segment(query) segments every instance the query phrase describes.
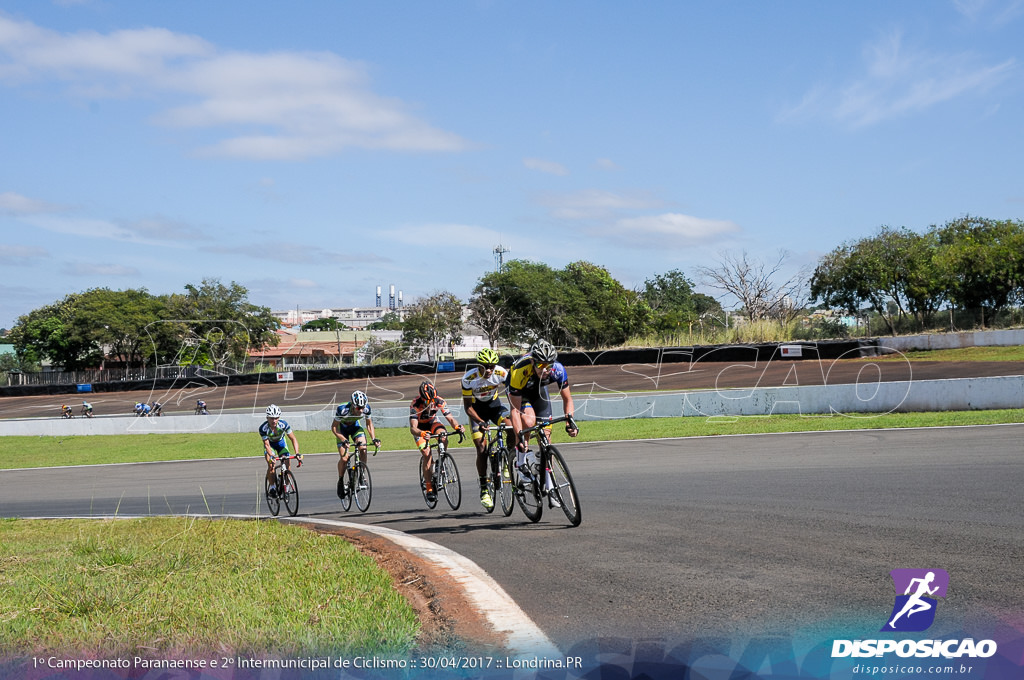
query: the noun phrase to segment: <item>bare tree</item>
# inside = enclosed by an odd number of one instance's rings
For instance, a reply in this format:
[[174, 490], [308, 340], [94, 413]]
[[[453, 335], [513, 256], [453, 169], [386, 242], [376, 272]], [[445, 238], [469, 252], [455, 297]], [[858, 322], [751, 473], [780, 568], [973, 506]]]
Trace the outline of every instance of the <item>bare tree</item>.
[[490, 347], [495, 349], [502, 338], [502, 334], [505, 329], [505, 322], [509, 314], [509, 309], [504, 298], [498, 304], [483, 296], [478, 296], [469, 302], [469, 321], [479, 327], [487, 338]]
[[790, 257], [788, 252], [780, 251], [774, 264], [768, 264], [755, 258], [751, 258], [745, 250], [738, 255], [727, 253], [723, 254], [720, 262], [714, 267], [699, 267], [696, 271], [705, 285], [733, 296], [739, 301], [752, 321], [775, 319], [784, 325], [793, 319], [806, 305], [809, 298], [809, 273], [805, 267], [789, 278], [781, 282], [777, 280]]

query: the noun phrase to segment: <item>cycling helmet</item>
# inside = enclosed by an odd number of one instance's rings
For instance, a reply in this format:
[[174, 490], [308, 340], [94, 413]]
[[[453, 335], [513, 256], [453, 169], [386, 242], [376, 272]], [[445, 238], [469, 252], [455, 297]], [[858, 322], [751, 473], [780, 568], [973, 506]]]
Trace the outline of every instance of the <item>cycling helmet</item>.
[[550, 343], [543, 339], [538, 339], [530, 349], [530, 355], [537, 361], [543, 363], [551, 363], [555, 361], [558, 355], [557, 351]]
[[368, 400], [367, 396], [364, 392], [356, 390], [358, 391], [353, 392], [351, 396], [351, 403], [357, 407], [362, 408], [366, 406]]
[[499, 361], [499, 356], [495, 350], [488, 348], [482, 348], [476, 356], [476, 359], [479, 364], [486, 365], [496, 365]]
[[268, 406], [265, 413], [267, 418], [280, 418], [282, 414], [281, 409], [276, 405], [272, 404]]
[[429, 402], [435, 400], [437, 396], [436, 388], [433, 383], [428, 380], [420, 384], [419, 393], [422, 399]]

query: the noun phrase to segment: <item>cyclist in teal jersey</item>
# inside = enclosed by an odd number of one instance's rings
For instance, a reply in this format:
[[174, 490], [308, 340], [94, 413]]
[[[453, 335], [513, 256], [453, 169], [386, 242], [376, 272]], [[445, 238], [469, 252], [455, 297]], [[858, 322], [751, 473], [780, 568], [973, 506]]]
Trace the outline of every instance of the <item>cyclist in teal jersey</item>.
[[[289, 424], [281, 418], [282, 413], [279, 407], [273, 404], [266, 409], [266, 421], [260, 426], [259, 431], [263, 441], [265, 457], [268, 467], [266, 477], [269, 483], [269, 488], [273, 490], [277, 484], [274, 472], [276, 460], [279, 456], [294, 455], [297, 459], [299, 468], [302, 464], [302, 459], [300, 455], [297, 440]], [[290, 441], [295, 452], [290, 453], [287, 446]]]
[[380, 440], [376, 438], [367, 396], [364, 392], [356, 390], [352, 395], [349, 402], [337, 406], [331, 428], [332, 432], [336, 438], [339, 452], [337, 494], [339, 498], [345, 498], [346, 492], [344, 478], [349, 459], [348, 447], [350, 438], [358, 448], [361, 459], [365, 465], [367, 456], [366, 433], [359, 421], [365, 417], [366, 426], [373, 444], [378, 448], [381, 444]]

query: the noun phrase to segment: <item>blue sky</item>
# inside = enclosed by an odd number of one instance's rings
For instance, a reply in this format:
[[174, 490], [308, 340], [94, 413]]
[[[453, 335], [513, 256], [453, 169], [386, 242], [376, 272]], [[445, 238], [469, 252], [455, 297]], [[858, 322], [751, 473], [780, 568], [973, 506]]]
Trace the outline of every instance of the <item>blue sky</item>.
[[695, 268], [742, 251], [769, 261], [788, 249], [792, 268], [809, 264], [844, 241], [874, 234], [883, 224], [920, 230], [964, 215], [1021, 220], [1024, 206], [1024, 0], [812, 2], [553, 2], [488, 0], [447, 2], [239, 1], [2, 0], [0, 15], [0, 327], [11, 327], [19, 315], [71, 293], [101, 286], [170, 293], [210, 276], [244, 284], [253, 302], [273, 308], [371, 306], [377, 285], [402, 289], [406, 303], [443, 289], [467, 300], [479, 277], [494, 267], [493, 248], [558, 267], [581, 258], [604, 266], [628, 288], [676, 267], [696, 280]]

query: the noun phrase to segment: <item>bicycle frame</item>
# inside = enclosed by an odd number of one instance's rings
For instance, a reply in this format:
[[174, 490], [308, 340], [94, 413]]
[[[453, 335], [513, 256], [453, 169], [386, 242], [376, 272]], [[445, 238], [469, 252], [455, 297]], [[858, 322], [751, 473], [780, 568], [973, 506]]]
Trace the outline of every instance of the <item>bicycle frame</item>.
[[578, 526], [581, 521], [579, 498], [574, 482], [562, 455], [551, 443], [547, 431], [552, 425], [561, 422], [566, 422], [574, 429], [579, 430], [571, 416], [563, 416], [543, 421], [520, 431], [519, 436], [536, 434], [539, 453], [539, 459], [536, 469], [530, 472], [534, 479], [519, 491], [516, 497], [524, 513], [533, 522], [538, 522], [543, 512], [541, 499], [547, 497], [552, 507], [560, 507], [573, 526]]

